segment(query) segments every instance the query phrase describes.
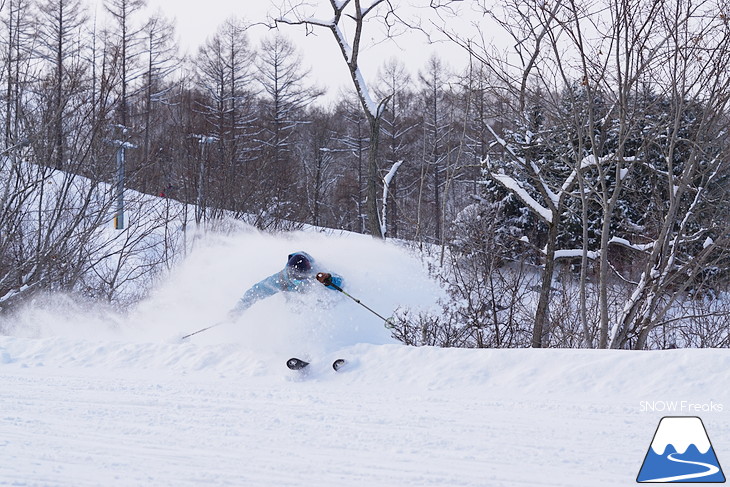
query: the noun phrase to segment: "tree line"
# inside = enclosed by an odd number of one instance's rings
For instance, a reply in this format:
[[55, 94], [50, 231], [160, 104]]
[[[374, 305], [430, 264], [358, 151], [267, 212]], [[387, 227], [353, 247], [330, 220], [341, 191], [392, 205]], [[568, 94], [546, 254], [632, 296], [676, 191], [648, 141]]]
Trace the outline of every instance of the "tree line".
[[[469, 67], [454, 69], [437, 56], [413, 73], [399, 60], [386, 60], [377, 73], [360, 73], [357, 61], [359, 45], [344, 38], [338, 22], [355, 22], [352, 31], [361, 36], [367, 14], [390, 26], [395, 2], [374, 1], [368, 10], [348, 2], [333, 2], [334, 21], [324, 24], [293, 16], [255, 44], [246, 21], [230, 18], [192, 55], [181, 57], [174, 42], [174, 24], [160, 14], [146, 16], [142, 0], [106, 0], [104, 22], [94, 19], [79, 0], [7, 0], [1, 5], [3, 86], [0, 96], [5, 183], [2, 212], [0, 305], [36, 289], [70, 289], [115, 300], [124, 282], [172, 264], [169, 251], [141, 252], [150, 234], [162, 229], [166, 246], [177, 238], [167, 229], [189, 218], [167, 204], [155, 209], [158, 223], [133, 236], [98, 231], [114, 212], [115, 198], [110, 186], [120, 182], [119, 153], [123, 154], [124, 187], [191, 205], [196, 223], [207, 224], [229, 214], [265, 230], [287, 230], [309, 224], [400, 239], [433, 258], [433, 271], [451, 295], [439, 314], [414, 316], [408, 309], [400, 313], [396, 333], [405, 343], [453, 346], [572, 346], [634, 348], [681, 346], [727, 346], [728, 222], [728, 13], [710, 2], [605, 1], [584, 5], [574, 2], [506, 3], [495, 11], [476, 1], [470, 3], [514, 41], [508, 53], [449, 30], [448, 17], [440, 32], [470, 53]], [[332, 29], [347, 64], [355, 89], [325, 103], [323, 88], [314, 85], [285, 24]], [[102, 272], [89, 247], [114, 249]], [[462, 4], [444, 1], [432, 8], [451, 9]]]

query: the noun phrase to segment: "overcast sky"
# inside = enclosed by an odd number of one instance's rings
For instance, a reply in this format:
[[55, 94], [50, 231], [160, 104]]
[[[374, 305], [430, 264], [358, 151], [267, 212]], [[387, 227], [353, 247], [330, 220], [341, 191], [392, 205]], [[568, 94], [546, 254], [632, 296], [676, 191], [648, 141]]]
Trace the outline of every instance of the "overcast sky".
[[[200, 45], [205, 42], [228, 17], [239, 16], [249, 23], [267, 23], [278, 13], [282, 0], [148, 0], [149, 11], [160, 10], [168, 17], [176, 19], [177, 31], [181, 49], [194, 54]], [[432, 53], [437, 53], [443, 61], [455, 68], [466, 66], [466, 56], [461, 49], [447, 43], [429, 45], [423, 34], [412, 30], [403, 32], [393, 40], [383, 40], [383, 33], [375, 25], [366, 30], [361, 57], [361, 66], [367, 82], [374, 80], [380, 67], [387, 60], [394, 57], [404, 61], [414, 76], [423, 67]], [[312, 68], [312, 77], [318, 86], [328, 89], [327, 100], [335, 99], [342, 88], [351, 89], [351, 82], [344, 61], [330, 32], [323, 29], [315, 30], [314, 35], [306, 35], [303, 27], [281, 26], [281, 30], [296, 44], [302, 53], [305, 65]], [[400, 0], [401, 12], [411, 20], [431, 13], [427, 0]], [[257, 42], [270, 31], [264, 25], [252, 27], [249, 31], [252, 41]], [[313, 4], [320, 3], [322, 16], [332, 15], [328, 0], [308, 0]], [[419, 8], [410, 5], [426, 5]]]

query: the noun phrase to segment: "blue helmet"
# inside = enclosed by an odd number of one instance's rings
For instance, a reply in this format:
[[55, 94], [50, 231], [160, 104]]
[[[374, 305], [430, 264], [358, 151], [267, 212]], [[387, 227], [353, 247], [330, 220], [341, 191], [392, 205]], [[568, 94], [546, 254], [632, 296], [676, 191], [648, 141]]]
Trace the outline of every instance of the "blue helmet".
[[293, 278], [305, 278], [311, 273], [312, 267], [312, 258], [307, 254], [303, 252], [296, 252], [288, 256], [288, 260], [286, 266]]

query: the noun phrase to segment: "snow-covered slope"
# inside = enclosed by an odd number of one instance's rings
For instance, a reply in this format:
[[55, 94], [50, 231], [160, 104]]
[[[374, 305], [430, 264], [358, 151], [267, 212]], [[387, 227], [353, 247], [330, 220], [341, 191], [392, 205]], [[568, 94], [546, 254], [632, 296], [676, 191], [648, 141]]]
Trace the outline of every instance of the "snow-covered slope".
[[[701, 415], [721, 464], [730, 459], [730, 396], [727, 377], [730, 355], [726, 350], [676, 350], [660, 352], [573, 350], [467, 350], [405, 347], [394, 342], [376, 317], [338, 293], [301, 297], [276, 296], [251, 308], [237, 323], [220, 326], [181, 342], [179, 336], [220, 320], [248, 286], [278, 270], [291, 250], [307, 250], [325, 267], [343, 275], [349, 292], [385, 315], [397, 306], [432, 307], [439, 293], [416, 259], [398, 247], [361, 237], [296, 234], [276, 238], [251, 232], [231, 237], [217, 237], [196, 249], [146, 301], [127, 317], [99, 308], [88, 309], [58, 297], [35, 303], [1, 326], [7, 333], [0, 338], [0, 485], [41, 486], [174, 486], [197, 485], [264, 486], [582, 486], [632, 485], [662, 415]], [[286, 370], [284, 363], [292, 354], [313, 360], [307, 375]], [[347, 368], [335, 374], [329, 363], [340, 356], [349, 360]]]

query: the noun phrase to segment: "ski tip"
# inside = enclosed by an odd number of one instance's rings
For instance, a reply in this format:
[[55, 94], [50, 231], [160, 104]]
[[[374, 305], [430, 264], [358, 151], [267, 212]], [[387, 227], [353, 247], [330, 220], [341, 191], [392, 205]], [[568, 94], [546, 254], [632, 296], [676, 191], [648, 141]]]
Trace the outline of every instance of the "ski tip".
[[300, 359], [296, 358], [290, 358], [286, 363], [287, 367], [292, 370], [301, 370], [308, 366], [310, 364], [309, 363]]
[[344, 359], [338, 359], [333, 362], [332, 366], [335, 371], [337, 371], [339, 370], [347, 364], [347, 361]]

